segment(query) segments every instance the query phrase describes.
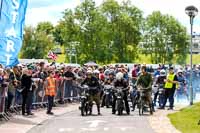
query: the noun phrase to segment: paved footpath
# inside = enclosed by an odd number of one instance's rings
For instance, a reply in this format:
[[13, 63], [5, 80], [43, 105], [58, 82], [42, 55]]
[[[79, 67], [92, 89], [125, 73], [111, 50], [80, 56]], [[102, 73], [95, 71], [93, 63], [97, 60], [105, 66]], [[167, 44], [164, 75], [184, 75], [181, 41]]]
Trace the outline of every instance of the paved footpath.
[[154, 112], [154, 115], [149, 117], [148, 118], [150, 125], [155, 132], [158, 133], [182, 133], [176, 129], [171, 123], [168, 117], [167, 116], [168, 114], [177, 112], [179, 110], [177, 109], [176, 109], [172, 111], [170, 110], [171, 111], [167, 110], [157, 110], [155, 114]]
[[[169, 119], [165, 116], [169, 113], [171, 113], [175, 111], [160, 110], [156, 111], [152, 117], [148, 113], [143, 116], [138, 116], [138, 111], [132, 112], [130, 116], [125, 115], [121, 116], [113, 115], [111, 113], [111, 109], [101, 108], [103, 116], [96, 116], [96, 115], [84, 117], [80, 116], [80, 112], [78, 109], [78, 105], [74, 104], [75, 105], [69, 105], [65, 107], [58, 107], [54, 108], [55, 116], [50, 116], [46, 115], [46, 111], [44, 110], [35, 112], [35, 115], [31, 117], [24, 117], [19, 115], [15, 116], [8, 122], [4, 124], [0, 123], [0, 133], [69, 133], [88, 133], [92, 132], [97, 133], [180, 133], [171, 125]], [[93, 110], [96, 110], [95, 106]], [[93, 113], [96, 114], [96, 112]]]

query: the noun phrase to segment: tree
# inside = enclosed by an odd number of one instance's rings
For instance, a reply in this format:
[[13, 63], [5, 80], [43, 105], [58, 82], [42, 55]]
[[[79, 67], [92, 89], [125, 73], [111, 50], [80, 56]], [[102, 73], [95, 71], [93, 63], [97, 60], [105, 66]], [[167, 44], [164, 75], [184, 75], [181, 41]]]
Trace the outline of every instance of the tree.
[[80, 6], [76, 8], [75, 12], [76, 16], [76, 21], [78, 22], [79, 26], [79, 30], [80, 30], [79, 34], [78, 34], [80, 38], [79, 37], [80, 44], [79, 51], [81, 55], [80, 58], [83, 62], [89, 60], [94, 60], [98, 62], [102, 62], [105, 63], [109, 61], [105, 58], [108, 57], [108, 50], [107, 45], [111, 42], [107, 41], [107, 30], [108, 30], [106, 26], [107, 24], [106, 19], [101, 13], [98, 7], [95, 7], [95, 2], [92, 0], [85, 0]]
[[157, 63], [166, 63], [166, 62], [170, 64], [174, 62], [175, 57], [177, 57], [177, 60], [180, 64], [180, 62], [184, 62], [187, 52], [186, 54], [185, 50], [188, 46], [188, 42], [187, 44], [188, 37], [186, 32], [186, 28], [181, 25], [176, 19], [171, 16], [162, 14], [158, 11], [154, 12], [146, 18], [145, 31], [143, 35], [143, 43], [144, 53], [146, 54], [150, 54], [151, 56], [152, 62]]
[[23, 45], [21, 51], [21, 58], [33, 59], [31, 58], [39, 59], [46, 58], [49, 50], [52, 49], [53, 45], [53, 40], [52, 36], [49, 36], [45, 34], [46, 33], [40, 31], [36, 31], [36, 29], [32, 27], [25, 27], [25, 32], [24, 36]]
[[36, 30], [38, 32], [43, 32], [47, 35], [51, 35], [53, 33], [54, 29], [54, 27], [51, 22], [41, 22], [39, 23], [38, 24]]
[[111, 37], [110, 39], [114, 41], [114, 49], [113, 47], [114, 53], [112, 54], [116, 55], [115, 61], [118, 62], [132, 62], [137, 56], [137, 46], [140, 40], [140, 37], [141, 33], [140, 33], [142, 18], [142, 13], [139, 9], [132, 5], [130, 1], [123, 2], [121, 6], [114, 0], [107, 0], [103, 3], [102, 8], [102, 10], [106, 17], [109, 24], [110, 25], [108, 29], [109, 29]]

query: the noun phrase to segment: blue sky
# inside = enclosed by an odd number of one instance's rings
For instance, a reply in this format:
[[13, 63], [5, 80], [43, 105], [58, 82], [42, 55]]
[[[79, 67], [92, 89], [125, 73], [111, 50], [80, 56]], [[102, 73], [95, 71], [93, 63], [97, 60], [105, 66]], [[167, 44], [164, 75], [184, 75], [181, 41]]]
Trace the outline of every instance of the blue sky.
[[[67, 8], [71, 8], [72, 9], [78, 5], [84, 0], [29, 0], [29, 1], [26, 18], [26, 25], [31, 25], [36, 26], [38, 22], [45, 21], [49, 21], [56, 25], [59, 20], [62, 16], [62, 12]], [[193, 5], [200, 9], [200, 0], [131, 0], [133, 5], [137, 6], [139, 8], [143, 11], [145, 17], [146, 16], [150, 14], [154, 11], [156, 10], [160, 10], [163, 14], [168, 14], [173, 16], [185, 26], [189, 29], [189, 18], [185, 13], [185, 7], [189, 5]], [[200, 12], [196, 17], [194, 23], [194, 30], [196, 33], [200, 33]], [[103, 0], [95, 0], [98, 6], [101, 4]], [[123, 0], [116, 0], [120, 2]]]

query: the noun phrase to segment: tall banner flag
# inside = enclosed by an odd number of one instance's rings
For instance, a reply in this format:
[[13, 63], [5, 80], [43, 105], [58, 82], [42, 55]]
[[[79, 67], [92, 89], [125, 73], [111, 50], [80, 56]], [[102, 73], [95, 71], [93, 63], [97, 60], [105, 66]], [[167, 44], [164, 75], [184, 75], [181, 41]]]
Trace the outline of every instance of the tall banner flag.
[[0, 0], [0, 25], [0, 64], [1, 64], [7, 67], [11, 67], [16, 65], [19, 63], [18, 59], [18, 55], [20, 51], [22, 44], [23, 34], [23, 30], [25, 21], [25, 17], [27, 6], [27, 4], [28, 0]]

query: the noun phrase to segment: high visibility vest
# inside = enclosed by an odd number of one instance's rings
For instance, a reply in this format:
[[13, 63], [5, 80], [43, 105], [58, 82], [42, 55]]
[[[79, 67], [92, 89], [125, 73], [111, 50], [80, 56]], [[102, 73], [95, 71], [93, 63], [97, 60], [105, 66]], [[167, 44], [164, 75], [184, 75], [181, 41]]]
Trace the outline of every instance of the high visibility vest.
[[[168, 74], [167, 77], [168, 80], [173, 81], [175, 76], [175, 74]], [[165, 84], [165, 88], [172, 88], [173, 87], [173, 83], [167, 82]]]
[[56, 82], [54, 78], [52, 78], [48, 77], [47, 80], [48, 84], [47, 85], [45, 93], [46, 92], [45, 94], [48, 96], [55, 96], [56, 94]]

